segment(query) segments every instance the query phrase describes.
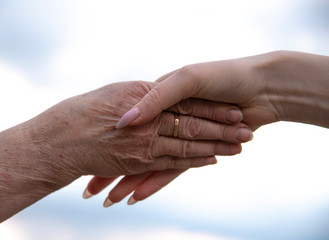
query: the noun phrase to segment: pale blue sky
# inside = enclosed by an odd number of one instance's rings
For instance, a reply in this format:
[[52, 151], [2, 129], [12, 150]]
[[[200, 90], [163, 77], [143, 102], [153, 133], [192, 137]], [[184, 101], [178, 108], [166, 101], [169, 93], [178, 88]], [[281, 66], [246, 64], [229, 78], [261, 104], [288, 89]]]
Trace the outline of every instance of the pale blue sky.
[[[45, 1], [39, 0], [0, 0], [0, 103], [2, 114], [0, 129], [4, 129], [30, 118], [64, 98], [113, 82], [131, 80], [153, 80], [169, 71], [190, 63], [240, 57], [282, 49], [329, 54], [329, 4], [324, 0], [263, 1], [173, 0], [161, 1], [141, 0], [106, 1], [70, 0]], [[329, 213], [329, 169], [327, 145], [328, 130], [317, 127], [288, 123], [280, 123], [267, 126], [257, 131], [253, 142], [244, 145], [243, 154], [233, 157], [219, 157], [217, 166], [190, 171], [148, 200], [129, 207], [123, 202], [109, 209], [103, 209], [102, 205], [106, 192], [90, 200], [82, 200], [81, 196], [89, 177], [84, 177], [66, 188], [46, 198], [0, 225], [0, 236], [14, 236], [13, 239], [45, 239], [45, 235], [54, 234], [46, 239], [141, 239], [165, 239], [240, 240], [277, 239], [282, 240], [327, 239], [329, 235], [327, 226]]]

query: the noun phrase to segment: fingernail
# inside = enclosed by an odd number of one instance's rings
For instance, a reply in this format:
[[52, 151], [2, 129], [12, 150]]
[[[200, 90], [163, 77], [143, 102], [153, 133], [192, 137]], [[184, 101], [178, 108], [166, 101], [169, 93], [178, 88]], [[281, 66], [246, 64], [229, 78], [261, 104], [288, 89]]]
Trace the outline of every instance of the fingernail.
[[243, 117], [242, 112], [236, 109], [232, 109], [228, 111], [226, 115], [226, 120], [232, 123], [237, 123], [242, 121]]
[[137, 107], [130, 110], [123, 115], [116, 125], [117, 130], [118, 129], [123, 128], [127, 126], [132, 122], [138, 117], [140, 113], [140, 109]]
[[93, 196], [88, 190], [89, 189], [86, 189], [83, 194], [83, 198], [86, 199], [87, 199]]
[[128, 201], [127, 203], [128, 205], [132, 205], [136, 203], [137, 201], [132, 197], [134, 196], [131, 196]]
[[103, 206], [103, 207], [107, 208], [113, 205], [114, 203], [108, 198], [104, 201]]
[[241, 141], [242, 142], [247, 142], [252, 140], [253, 139], [253, 135], [252, 131], [246, 128], [242, 128], [238, 129], [235, 135], [237, 140]]

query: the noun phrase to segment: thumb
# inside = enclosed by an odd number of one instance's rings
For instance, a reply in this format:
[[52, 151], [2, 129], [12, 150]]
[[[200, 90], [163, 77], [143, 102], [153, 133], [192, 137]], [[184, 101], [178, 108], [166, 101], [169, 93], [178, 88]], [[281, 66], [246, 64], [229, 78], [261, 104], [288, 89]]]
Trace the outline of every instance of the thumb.
[[177, 103], [183, 99], [192, 97], [198, 92], [199, 88], [199, 81], [195, 78], [190, 78], [188, 74], [184, 74], [184, 71], [178, 71], [171, 75], [166, 79], [162, 81], [158, 84], [145, 95], [140, 102], [136, 104], [133, 108], [124, 114], [119, 121], [116, 126], [116, 128], [123, 128], [130, 125], [132, 126], [139, 125], [143, 124], [153, 119], [160, 113], [164, 110], [173, 105]]

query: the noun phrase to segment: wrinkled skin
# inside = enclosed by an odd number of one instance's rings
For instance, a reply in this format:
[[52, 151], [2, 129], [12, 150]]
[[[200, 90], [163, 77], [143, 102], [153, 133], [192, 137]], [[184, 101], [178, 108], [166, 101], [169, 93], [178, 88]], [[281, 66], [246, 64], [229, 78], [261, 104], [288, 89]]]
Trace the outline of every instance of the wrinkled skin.
[[[131, 122], [126, 122], [126, 125], [134, 126], [148, 122], [164, 109], [184, 99], [195, 98], [234, 104], [240, 108], [243, 114], [243, 120], [253, 131], [266, 124], [281, 121], [291, 121], [317, 125], [329, 128], [329, 110], [328, 91], [329, 87], [328, 74], [329, 57], [325, 56], [303, 53], [284, 51], [279, 51], [260, 55], [237, 59], [195, 64], [188, 65], [165, 75], [157, 80], [159, 84], [150, 91], [134, 108], [139, 108], [140, 112], [138, 118]], [[159, 179], [147, 180], [147, 183], [136, 183], [133, 196], [137, 200], [141, 200], [162, 187], [177, 175], [173, 174], [172, 178], [159, 184], [153, 184], [152, 191], [149, 191], [151, 182], [159, 182]], [[120, 192], [126, 193], [127, 187], [119, 184], [111, 192]], [[93, 178], [88, 188], [97, 188]], [[140, 192], [149, 192], [140, 197]], [[114, 198], [110, 193], [110, 197]]]
[[[210, 162], [203, 157], [212, 156], [219, 153], [230, 155], [240, 152], [240, 144], [228, 144], [216, 141], [192, 141], [180, 139], [174, 139], [168, 136], [162, 136], [158, 133], [164, 132], [173, 121], [167, 113], [163, 113], [150, 122], [144, 125], [122, 129], [116, 129], [115, 126], [121, 116], [145, 95], [156, 83], [138, 82], [128, 82], [112, 84], [88, 93], [66, 100], [45, 112], [38, 117], [38, 126], [32, 134], [34, 141], [42, 143], [42, 153], [44, 157], [52, 159], [55, 164], [62, 164], [61, 168], [70, 169], [74, 175], [84, 175], [91, 174], [103, 177], [114, 177], [122, 175], [129, 175], [170, 168], [185, 168], [201, 166], [213, 162], [213, 158]], [[244, 124], [242, 127], [248, 128]]]
[[[240, 122], [242, 115], [238, 108], [234, 106], [213, 104], [211, 108], [201, 100], [186, 101], [175, 106], [173, 110], [186, 113], [195, 113], [194, 116], [178, 116], [181, 122], [178, 137], [173, 139], [174, 117], [173, 112], [163, 112], [153, 120], [144, 125], [122, 129], [114, 128], [120, 117], [143, 97], [157, 83], [137, 82], [123, 82], [109, 85], [91, 92], [65, 100], [30, 120], [0, 133], [0, 200], [0, 221], [4, 220], [56, 190], [61, 188], [83, 175], [95, 175], [106, 178], [113, 178], [123, 175], [130, 176], [168, 169], [175, 169], [182, 170], [192, 167], [197, 167], [217, 163], [213, 155], [220, 154], [230, 155], [239, 153], [242, 149], [237, 138], [249, 139], [251, 135], [249, 130], [245, 124], [234, 124], [227, 128], [215, 122], [203, 118], [213, 115], [213, 109], [224, 112], [218, 116], [231, 121]], [[219, 139], [230, 139], [232, 143], [224, 143]]]
[[[165, 125], [162, 121], [166, 118], [166, 113], [162, 113], [146, 125], [142, 125], [138, 127], [131, 127], [118, 130], [114, 129], [110, 134], [105, 134], [103, 138], [107, 146], [112, 146], [111, 150], [108, 154], [114, 161], [114, 166], [118, 166], [122, 169], [122, 163], [128, 162], [123, 167], [128, 170], [122, 175], [130, 175], [139, 173], [135, 170], [144, 163], [143, 170], [162, 170], [160, 169], [149, 169], [147, 165], [154, 160], [154, 156], [158, 156], [160, 152], [164, 155], [174, 155], [177, 157], [198, 157], [206, 149], [204, 142], [196, 141], [197, 145], [193, 145], [187, 141], [183, 144], [174, 143], [175, 147], [168, 147], [158, 134], [162, 125], [166, 128], [171, 128], [167, 126], [174, 122], [171, 118]], [[124, 191], [116, 190], [112, 194], [111, 201], [118, 202], [135, 189], [142, 182], [148, 180], [150, 184], [148, 188], [143, 188], [137, 193], [142, 192], [140, 199], [143, 199], [157, 191], [187, 169], [193, 166], [201, 166], [201, 162], [195, 160], [191, 166], [181, 165], [178, 170], [166, 170], [166, 168], [177, 168], [176, 164], [182, 161], [175, 158], [171, 158], [173, 167], [165, 165], [162, 172], [155, 173], [149, 172], [138, 175], [125, 178], [124, 182], [129, 183], [125, 185], [134, 188], [120, 188]], [[241, 151], [239, 144], [243, 142], [233, 138], [234, 132], [238, 127], [249, 128], [244, 124], [234, 124], [232, 126], [226, 125], [219, 129], [217, 138], [206, 140], [217, 140], [217, 146], [202, 156], [223, 155], [234, 155]], [[113, 181], [118, 176], [122, 174], [113, 175], [113, 178], [101, 178], [105, 175], [98, 171], [97, 173], [92, 173], [98, 177], [93, 178], [87, 189], [88, 193], [85, 196], [97, 194]], [[211, 101], [204, 101], [212, 112], [208, 114], [204, 113], [203, 117], [207, 116], [222, 122], [229, 124], [220, 116], [225, 115], [228, 108], [233, 105], [217, 104], [216, 109]], [[200, 100], [188, 100], [170, 108], [172, 111], [188, 114], [192, 112], [186, 109], [191, 109], [191, 105], [198, 104]], [[136, 90], [135, 86], [130, 93], [130, 86], [124, 88], [134, 100], [127, 104], [131, 106], [145, 95], [150, 89], [143, 87], [141, 92]], [[189, 129], [198, 129], [206, 123], [193, 121], [198, 124], [192, 124], [192, 128], [187, 127], [187, 124], [182, 124], [182, 135], [187, 139], [197, 137], [195, 132], [188, 132]], [[112, 127], [126, 111], [130, 107], [117, 107], [117, 112], [115, 112], [115, 119], [112, 123]], [[106, 111], [114, 106], [108, 106], [104, 107], [104, 100], [102, 100], [101, 106], [93, 109], [96, 113]], [[200, 154], [192, 156], [189, 152], [192, 149]], [[204, 106], [203, 108], [198, 108], [200, 112], [208, 107]], [[121, 151], [122, 147], [127, 148], [125, 152]], [[167, 135], [172, 135], [172, 129]], [[121, 96], [115, 98], [120, 101]], [[226, 143], [222, 141], [230, 142], [235, 144]], [[93, 168], [90, 165], [88, 169]], [[241, 119], [236, 120], [238, 123]], [[163, 153], [165, 148], [166, 154]], [[113, 113], [105, 115], [113, 115]]]

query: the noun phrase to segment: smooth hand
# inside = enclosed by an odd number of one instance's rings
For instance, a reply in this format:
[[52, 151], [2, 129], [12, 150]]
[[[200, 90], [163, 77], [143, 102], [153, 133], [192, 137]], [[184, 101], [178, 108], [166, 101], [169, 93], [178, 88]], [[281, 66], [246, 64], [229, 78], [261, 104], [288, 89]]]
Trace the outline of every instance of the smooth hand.
[[[328, 99], [329, 85], [329, 57], [305, 53], [281, 51], [266, 54], [238, 59], [195, 64], [189, 65], [169, 73], [157, 80], [158, 84], [130, 111], [123, 116], [119, 123], [119, 127], [134, 126], [148, 122], [163, 110], [180, 101], [190, 97], [237, 105], [243, 113], [243, 120], [253, 131], [266, 124], [278, 121], [293, 121], [329, 127], [329, 103]], [[152, 184], [153, 175], [136, 188], [133, 197], [142, 199], [148, 194], [142, 194], [149, 189], [157, 189], [169, 182], [171, 178], [161, 181], [157, 175], [153, 182], [160, 184]], [[124, 189], [124, 183], [120, 184], [112, 190], [115, 197], [120, 188]], [[172, 172], [173, 178], [181, 172]], [[92, 189], [97, 185], [92, 183], [88, 186]], [[139, 113], [131, 117], [131, 112]]]
[[129, 125], [139, 125], [152, 119], [161, 111], [183, 99], [192, 97], [238, 105], [244, 116], [243, 121], [254, 130], [266, 124], [278, 121], [293, 121], [329, 127], [328, 116], [329, 66], [329, 57], [305, 53], [284, 51], [279, 51], [260, 55], [237, 59], [195, 64], [189, 65], [165, 75], [158, 80], [159, 84], [150, 91], [133, 109], [138, 109], [139, 115], [129, 121], [125, 121], [125, 117], [130, 114], [125, 114], [121, 122], [125, 123], [121, 127]]

